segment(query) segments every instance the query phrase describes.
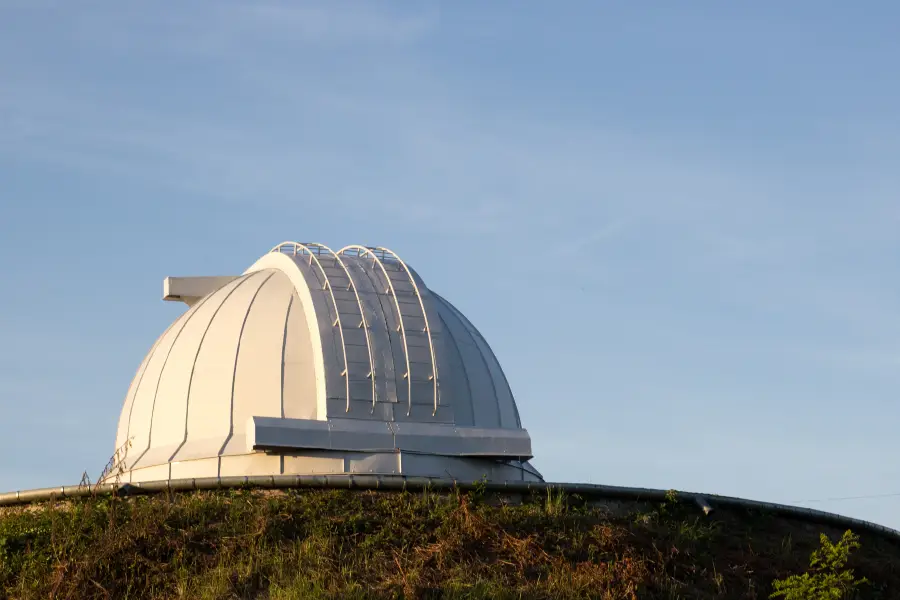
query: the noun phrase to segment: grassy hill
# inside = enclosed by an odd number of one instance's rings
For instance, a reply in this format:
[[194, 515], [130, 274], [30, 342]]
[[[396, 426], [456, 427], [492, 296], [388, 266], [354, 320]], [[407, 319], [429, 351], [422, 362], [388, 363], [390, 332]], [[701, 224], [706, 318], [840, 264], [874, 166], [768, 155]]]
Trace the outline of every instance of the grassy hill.
[[[102, 497], [0, 509], [0, 598], [354, 598], [377, 597], [433, 598], [767, 598], [774, 579], [806, 571], [821, 532], [836, 541], [844, 531], [753, 511], [719, 510], [706, 517], [694, 504], [679, 503], [587, 505], [578, 498], [554, 494], [511, 503], [479, 492], [446, 494], [336, 490], [261, 491], [240, 490], [122, 498]], [[861, 547], [853, 552], [849, 566], [871, 582], [859, 588], [861, 598], [900, 598], [900, 545], [881, 536], [860, 531]]]

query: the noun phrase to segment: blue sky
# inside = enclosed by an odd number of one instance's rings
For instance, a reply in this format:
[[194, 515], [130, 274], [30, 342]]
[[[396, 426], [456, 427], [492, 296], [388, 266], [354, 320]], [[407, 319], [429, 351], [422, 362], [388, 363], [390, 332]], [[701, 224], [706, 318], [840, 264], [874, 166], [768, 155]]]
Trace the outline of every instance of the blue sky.
[[[899, 494], [900, 284], [894, 274], [900, 243], [900, 78], [899, 8], [888, 2], [868, 2], [864, 10], [845, 2], [692, 3], [278, 2], [83, 2], [0, 0], [0, 267], [5, 275], [0, 307], [0, 490], [76, 483], [84, 469], [96, 475], [113, 450], [117, 417], [130, 380], [148, 347], [182, 308], [159, 300], [164, 276], [238, 273], [283, 239], [391, 246], [478, 325], [502, 361], [534, 443], [537, 465], [549, 479], [704, 491], [789, 503], [839, 497]], [[900, 495], [803, 504], [900, 527]]]

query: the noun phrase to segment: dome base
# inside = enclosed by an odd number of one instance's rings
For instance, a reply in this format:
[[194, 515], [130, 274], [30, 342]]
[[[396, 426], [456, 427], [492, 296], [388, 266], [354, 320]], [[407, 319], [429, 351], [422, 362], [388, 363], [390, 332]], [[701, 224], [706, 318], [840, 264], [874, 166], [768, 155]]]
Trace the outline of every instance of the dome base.
[[302, 452], [278, 453], [257, 452], [167, 463], [132, 470], [116, 477], [112, 475], [107, 481], [117, 480], [121, 483], [135, 483], [160, 480], [257, 475], [336, 475], [349, 474], [400, 475], [410, 477], [428, 477], [466, 481], [486, 480], [492, 482], [517, 481], [542, 481], [540, 473], [526, 461], [502, 461], [486, 459], [440, 456], [401, 451], [391, 452], [344, 452], [311, 450]]

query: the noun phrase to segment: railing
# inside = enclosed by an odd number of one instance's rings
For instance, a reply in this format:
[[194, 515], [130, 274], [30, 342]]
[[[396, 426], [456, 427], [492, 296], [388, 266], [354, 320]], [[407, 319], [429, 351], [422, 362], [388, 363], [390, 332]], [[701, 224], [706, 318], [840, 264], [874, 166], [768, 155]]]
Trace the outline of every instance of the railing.
[[[316, 249], [327, 252], [344, 271], [348, 280], [348, 289], [353, 291], [361, 317], [361, 321], [359, 327], [364, 330], [369, 362], [369, 372], [368, 376], [371, 380], [372, 394], [372, 411], [373, 413], [377, 402], [376, 389], [376, 375], [374, 361], [374, 357], [371, 343], [368, 322], [362, 301], [349, 270], [338, 254], [335, 253], [332, 249], [325, 245], [313, 242], [304, 244], [309, 248]], [[348, 412], [349, 410], [349, 392], [348, 394]]]
[[401, 334], [406, 370], [404, 377], [407, 381], [408, 385], [408, 409], [407, 416], [411, 415], [412, 397], [412, 384], [410, 370], [411, 370], [409, 356], [407, 337], [400, 305], [391, 279], [382, 259], [370, 248], [358, 245], [351, 245], [345, 247], [338, 251], [337, 255], [343, 255], [361, 257], [370, 256], [374, 263], [378, 265], [387, 283], [387, 288], [385, 292], [393, 297], [395, 306], [397, 313], [398, 325], [397, 330]]
[[407, 266], [397, 254], [387, 248], [379, 247], [372, 250], [375, 252], [381, 252], [383, 256], [390, 256], [399, 264], [407, 275], [416, 295], [423, 316], [424, 324], [424, 331], [427, 335], [429, 349], [432, 366], [432, 372], [431, 379], [433, 383], [434, 405], [433, 415], [436, 415], [439, 404], [439, 393], [438, 370], [431, 329], [429, 325], [428, 318], [423, 299], [415, 279]]
[[272, 248], [271, 252], [278, 252], [294, 256], [301, 255], [308, 256], [310, 267], [314, 261], [324, 279], [323, 290], [328, 290], [335, 313], [335, 319], [331, 325], [338, 328], [340, 336], [344, 368], [341, 374], [345, 381], [346, 399], [346, 411], [349, 412], [350, 406], [349, 364], [347, 358], [346, 346], [339, 308], [327, 274], [319, 259], [324, 247], [318, 246], [312, 248], [304, 244], [296, 242], [284, 242]]
[[345, 273], [348, 279], [348, 290], [352, 289], [361, 315], [360, 327], [364, 328], [369, 361], [369, 372], [367, 376], [372, 380], [372, 409], [373, 413], [377, 402], [374, 357], [365, 310], [357, 289], [349, 270], [340, 256], [372, 257], [373, 265], [378, 265], [385, 279], [387, 286], [385, 293], [393, 297], [398, 321], [397, 331], [401, 334], [406, 371], [403, 377], [407, 380], [408, 394], [408, 416], [411, 412], [412, 400], [412, 367], [409, 355], [409, 346], [407, 332], [397, 292], [385, 263], [397, 265], [397, 270], [405, 273], [416, 297], [422, 316], [428, 345], [431, 367], [431, 372], [427, 379], [432, 382], [433, 398], [433, 416], [437, 414], [440, 401], [439, 375], [433, 336], [422, 294], [416, 281], [406, 263], [392, 250], [382, 247], [368, 247], [357, 245], [347, 246], [336, 252], [323, 244], [312, 243], [284, 242], [272, 248], [271, 252], [309, 256], [310, 266], [315, 262], [324, 279], [323, 289], [329, 290], [336, 317], [334, 325], [339, 327], [344, 364], [344, 370], [342, 374], [345, 378], [348, 413], [350, 409], [349, 363], [347, 358], [346, 343], [338, 305], [328, 276], [319, 259], [326, 255], [333, 259]]

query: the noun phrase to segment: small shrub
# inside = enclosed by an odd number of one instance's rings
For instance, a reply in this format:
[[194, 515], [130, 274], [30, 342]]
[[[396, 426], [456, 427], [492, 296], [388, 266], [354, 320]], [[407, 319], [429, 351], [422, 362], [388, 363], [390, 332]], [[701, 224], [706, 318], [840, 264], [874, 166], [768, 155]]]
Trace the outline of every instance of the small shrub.
[[841, 600], [852, 596], [857, 587], [868, 581], [864, 578], [856, 579], [852, 569], [846, 568], [850, 553], [861, 546], [858, 537], [848, 529], [837, 544], [832, 543], [824, 533], [820, 535], [820, 547], [811, 554], [809, 571], [801, 575], [793, 575], [785, 579], [776, 580], [772, 583], [775, 589], [770, 598], [782, 597], [786, 600]]

